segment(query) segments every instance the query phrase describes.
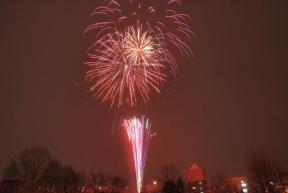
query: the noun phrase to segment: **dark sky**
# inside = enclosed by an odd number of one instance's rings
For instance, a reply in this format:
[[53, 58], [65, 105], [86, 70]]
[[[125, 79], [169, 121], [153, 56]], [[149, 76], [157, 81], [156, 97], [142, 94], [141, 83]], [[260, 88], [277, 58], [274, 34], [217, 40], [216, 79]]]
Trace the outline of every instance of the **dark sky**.
[[[185, 0], [185, 8], [193, 18], [192, 27], [198, 38], [193, 40], [192, 47], [195, 55], [193, 59], [181, 59], [179, 73], [176, 81], [162, 103], [154, 106], [151, 111], [151, 116], [157, 135], [152, 142], [147, 164], [147, 180], [155, 177], [163, 165], [173, 163], [179, 166], [183, 172], [194, 162], [205, 168], [209, 177], [220, 173], [230, 175], [245, 175], [245, 161], [249, 152], [256, 149], [261, 149], [278, 156], [283, 163], [288, 165], [288, 125], [287, 121], [288, 109], [287, 101], [288, 93], [288, 61], [287, 34], [288, 4], [286, 0], [244, 0], [240, 1], [222, 0]], [[84, 63], [86, 56], [86, 49], [91, 42], [81, 34], [88, 22], [88, 15], [96, 6], [98, 0], [49, 0], [0, 0], [0, 47], [1, 73], [0, 168], [4, 166], [11, 157], [16, 155], [23, 148], [38, 145], [46, 145], [55, 157], [84, 171], [92, 170], [127, 176], [128, 170], [123, 142], [118, 130], [112, 127], [116, 114], [106, 106], [97, 102], [91, 105], [84, 92], [85, 88], [79, 87], [74, 83], [83, 81]]]

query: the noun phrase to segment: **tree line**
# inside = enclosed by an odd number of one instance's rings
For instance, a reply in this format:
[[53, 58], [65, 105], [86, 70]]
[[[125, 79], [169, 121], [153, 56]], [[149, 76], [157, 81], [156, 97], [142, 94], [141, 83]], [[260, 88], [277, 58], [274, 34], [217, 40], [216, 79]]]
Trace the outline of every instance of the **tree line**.
[[[4, 169], [2, 182], [0, 186], [0, 193], [69, 193], [84, 192], [86, 181], [85, 176], [78, 171], [73, 167], [69, 165], [66, 165], [52, 157], [49, 151], [46, 147], [41, 146], [37, 147], [22, 150], [17, 157], [13, 158]], [[127, 185], [127, 181], [117, 176], [107, 176], [102, 173], [91, 172], [90, 182], [95, 192], [100, 191], [96, 187], [109, 184], [112, 187], [117, 187], [122, 188]]]
[[[94, 193], [120, 193], [128, 187], [128, 181], [118, 176], [109, 176], [100, 172], [96, 173], [92, 171], [89, 175], [89, 180], [86, 179], [86, 176], [78, 171], [72, 166], [64, 164], [52, 156], [47, 148], [41, 146], [22, 150], [16, 157], [12, 159], [4, 169], [2, 182], [0, 184], [0, 193], [70, 193], [83, 192], [87, 193], [87, 187]], [[288, 188], [288, 173], [283, 172], [283, 169], [276, 159], [261, 151], [251, 153], [247, 160], [246, 167], [248, 172], [249, 192], [260, 193], [277, 193], [285, 191], [284, 187]], [[153, 193], [194, 193], [189, 187], [189, 183], [185, 182], [182, 174], [176, 165], [165, 165], [160, 171], [157, 180], [157, 187]], [[236, 189], [225, 185], [225, 176], [218, 176], [213, 184], [215, 188], [211, 193], [237, 193]], [[276, 188], [274, 187], [283, 187], [282, 189]], [[145, 193], [145, 189], [142, 191]], [[207, 188], [205, 192], [209, 190]]]

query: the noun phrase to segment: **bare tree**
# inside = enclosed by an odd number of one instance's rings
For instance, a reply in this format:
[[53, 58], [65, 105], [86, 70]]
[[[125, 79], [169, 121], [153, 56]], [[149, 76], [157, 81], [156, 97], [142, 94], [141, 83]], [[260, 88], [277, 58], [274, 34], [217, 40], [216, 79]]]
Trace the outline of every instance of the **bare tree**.
[[251, 178], [258, 186], [260, 190], [257, 190], [257, 187], [254, 187], [255, 191], [261, 192], [267, 192], [271, 193], [275, 192], [274, 185], [273, 185], [277, 179], [278, 175], [280, 171], [280, 167], [274, 157], [272, 160], [272, 158], [268, 156], [266, 152], [257, 151], [259, 152], [254, 152], [249, 155], [248, 161], [247, 168], [251, 176]]
[[41, 186], [47, 188], [45, 189], [51, 190], [60, 189], [60, 187], [63, 183], [63, 168], [62, 164], [58, 161], [53, 159], [48, 164], [40, 180], [40, 184]]
[[17, 162], [15, 159], [12, 159], [9, 164], [4, 170], [3, 175], [4, 180], [8, 181], [9, 179], [9, 181], [14, 180], [12, 181], [19, 180], [20, 178], [20, 173]]
[[4, 178], [7, 180], [17, 180], [23, 182], [25, 188], [32, 192], [34, 191], [35, 186], [39, 184], [43, 174], [47, 166], [51, 159], [49, 151], [44, 147], [40, 146], [42, 147], [35, 147], [30, 149], [26, 149], [20, 152], [19, 156], [15, 159], [11, 160], [11, 161], [8, 166], [4, 170]]
[[[6, 193], [6, 190], [13, 188], [13, 192], [25, 192], [33, 193], [37, 192], [46, 193], [57, 192], [74, 193], [81, 183], [84, 183], [82, 176], [75, 169], [70, 166], [63, 166], [63, 164], [56, 160], [51, 158], [49, 151], [44, 147], [34, 147], [34, 148], [22, 150], [19, 155], [16, 159], [12, 159], [9, 164], [4, 170], [4, 180], [9, 181], [8, 185], [4, 192]], [[98, 177], [98, 183], [104, 183], [102, 177]], [[11, 182], [17, 185], [17, 190], [15, 190], [15, 185], [10, 186]]]
[[97, 173], [91, 172], [91, 179], [94, 191], [94, 193], [97, 192], [97, 187], [100, 188], [98, 187], [104, 186], [108, 184], [109, 178], [102, 173], [100, 172], [101, 173]]
[[176, 181], [167, 180], [162, 186], [161, 188], [161, 192], [164, 193], [184, 193], [185, 189], [184, 188], [184, 183], [181, 178], [180, 176]]
[[18, 158], [18, 165], [22, 180], [26, 183], [26, 185], [33, 187], [38, 184], [47, 166], [51, 159], [50, 153], [46, 148], [41, 146], [42, 147], [35, 147], [30, 149], [26, 149], [21, 152]]
[[79, 186], [81, 181], [81, 177], [79, 173], [75, 171], [73, 167], [69, 166], [68, 166], [64, 168], [63, 173], [63, 178], [64, 192], [67, 193], [71, 193], [75, 192], [78, 187]]
[[119, 188], [124, 188], [126, 187], [128, 183], [126, 182], [128, 181], [118, 176], [114, 176], [110, 178], [110, 183], [112, 187]]
[[175, 182], [181, 177], [181, 173], [177, 166], [172, 164], [168, 165], [165, 165], [161, 170], [159, 174], [158, 179], [160, 183], [161, 184], [163, 185], [164, 184], [168, 181]]

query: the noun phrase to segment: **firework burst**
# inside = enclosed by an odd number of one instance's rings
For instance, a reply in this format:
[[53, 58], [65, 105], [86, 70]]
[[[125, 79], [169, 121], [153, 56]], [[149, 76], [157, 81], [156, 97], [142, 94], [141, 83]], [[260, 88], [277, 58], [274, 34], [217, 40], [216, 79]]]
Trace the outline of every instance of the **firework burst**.
[[177, 65], [175, 58], [177, 51], [183, 55], [193, 55], [187, 43], [194, 35], [189, 24], [191, 19], [189, 15], [186, 14], [181, 11], [182, 0], [103, 0], [100, 6], [98, 6], [90, 16], [95, 16], [95, 22], [87, 27], [84, 32], [96, 31], [96, 40], [88, 51], [89, 59], [87, 63], [89, 67], [86, 77], [90, 83], [90, 91], [98, 100], [105, 101], [110, 101], [110, 105], [120, 107], [126, 104], [134, 107], [137, 103], [141, 97], [146, 103], [150, 100], [152, 92], [160, 92], [162, 83], [166, 81], [171, 76], [176, 77]]
[[131, 26], [126, 28], [124, 32], [117, 31], [111, 34], [107, 34], [98, 40], [89, 50], [90, 61], [88, 63], [89, 69], [86, 74], [86, 78], [91, 82], [90, 90], [96, 98], [102, 101], [111, 101], [111, 106], [116, 105], [119, 107], [122, 106], [126, 99], [128, 100], [130, 105], [133, 106], [137, 103], [137, 96], [140, 96], [146, 103], [150, 98], [150, 93], [153, 91], [160, 92], [161, 83], [166, 81], [166, 71], [168, 71], [167, 66], [173, 67], [171, 71], [175, 72], [176, 64], [171, 54], [166, 47], [161, 34], [156, 35], [151, 31], [143, 31], [141, 27], [135, 27]]
[[124, 119], [123, 122], [123, 126], [125, 129], [128, 136], [129, 141], [131, 145], [132, 149], [136, 177], [137, 193], [141, 193], [143, 181], [146, 156], [151, 136], [151, 122], [143, 116], [140, 119], [136, 117], [133, 117], [129, 119]]
[[120, 30], [132, 25], [139, 23], [147, 29], [151, 29], [156, 32], [162, 34], [166, 42], [172, 45], [173, 49], [175, 48], [183, 54], [190, 56], [192, 52], [186, 42], [190, 40], [195, 35], [190, 27], [191, 17], [181, 10], [182, 0], [112, 0], [104, 0], [101, 6], [98, 7], [92, 12], [91, 16], [97, 16], [96, 22], [90, 25], [86, 28], [85, 33], [91, 30], [96, 30], [98, 39], [108, 33], [112, 33], [116, 30]]

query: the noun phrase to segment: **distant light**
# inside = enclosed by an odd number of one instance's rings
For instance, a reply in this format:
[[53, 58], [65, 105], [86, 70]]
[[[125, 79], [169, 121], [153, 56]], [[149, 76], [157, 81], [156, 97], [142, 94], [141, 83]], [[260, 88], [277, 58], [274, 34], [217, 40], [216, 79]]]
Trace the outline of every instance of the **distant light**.
[[196, 190], [196, 187], [194, 185], [192, 189]]
[[247, 193], [248, 191], [247, 187], [246, 189], [245, 187], [243, 190], [244, 193]]
[[247, 187], [247, 184], [246, 183], [242, 183], [241, 186], [243, 187]]
[[155, 186], [159, 183], [155, 180], [152, 182], [154, 186]]
[[102, 190], [102, 187], [100, 186], [97, 188], [100, 190]]

